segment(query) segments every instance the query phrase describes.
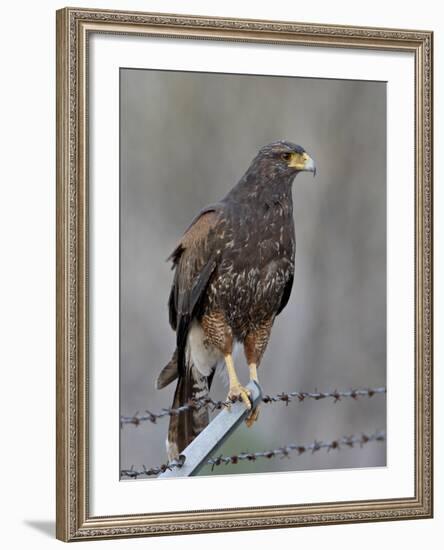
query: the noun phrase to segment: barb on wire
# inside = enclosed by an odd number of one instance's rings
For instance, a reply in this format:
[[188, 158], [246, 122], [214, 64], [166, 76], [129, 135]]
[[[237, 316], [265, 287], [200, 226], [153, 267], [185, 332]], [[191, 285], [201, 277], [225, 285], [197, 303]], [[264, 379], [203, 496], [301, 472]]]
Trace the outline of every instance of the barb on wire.
[[[299, 455], [311, 452], [312, 454], [322, 449], [329, 451], [334, 450], [339, 450], [344, 447], [353, 448], [357, 446], [362, 447], [371, 442], [383, 442], [387, 439], [384, 431], [378, 431], [369, 435], [363, 434], [360, 435], [344, 436], [328, 442], [318, 441], [316, 440], [312, 443], [304, 445], [298, 444], [290, 444], [271, 450], [256, 452], [243, 452], [229, 456], [221, 456], [209, 458], [206, 462], [212, 466], [212, 470], [217, 466], [231, 464], [237, 464], [242, 461], [255, 461], [262, 458], [289, 457], [290, 453], [295, 452]], [[173, 468], [179, 468], [183, 466], [183, 459], [146, 470], [145, 465], [140, 471], [133, 468], [121, 471], [121, 477], [136, 478], [143, 476], [147, 476], [157, 475]]]
[[[266, 395], [262, 396], [262, 401], [267, 404], [279, 402], [283, 402], [287, 405], [294, 400], [300, 402], [311, 399], [316, 401], [329, 398], [336, 402], [340, 401], [344, 398], [348, 398], [357, 399], [361, 397], [366, 397], [370, 398], [379, 394], [386, 394], [386, 387], [371, 388], [354, 389], [343, 391], [336, 390], [323, 392], [316, 391], [312, 392], [282, 392], [274, 396]], [[217, 401], [208, 397], [200, 399], [191, 399], [185, 404], [177, 408], [163, 408], [160, 412], [156, 413], [146, 410], [143, 415], [138, 412], [131, 416], [121, 416], [120, 423], [121, 427], [127, 424], [131, 424], [137, 426], [143, 422], [147, 422], [156, 423], [159, 418], [174, 416], [189, 410], [198, 410], [204, 407], [208, 407], [212, 410], [220, 410], [229, 406], [234, 401]]]

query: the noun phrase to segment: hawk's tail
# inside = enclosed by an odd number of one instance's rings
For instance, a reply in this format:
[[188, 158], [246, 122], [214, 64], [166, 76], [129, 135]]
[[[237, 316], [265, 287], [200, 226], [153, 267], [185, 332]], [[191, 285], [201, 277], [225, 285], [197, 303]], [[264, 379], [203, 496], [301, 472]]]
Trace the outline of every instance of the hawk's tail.
[[[171, 360], [165, 368], [161, 372], [157, 380], [157, 388], [161, 388], [178, 378], [173, 401], [172, 408], [176, 409], [187, 404], [192, 398], [197, 399], [201, 399], [209, 396], [209, 381], [208, 377], [204, 376], [191, 364], [186, 364], [184, 375], [178, 375], [177, 360], [177, 354], [176, 351]], [[180, 454], [209, 423], [209, 412], [207, 407], [202, 407], [198, 409], [188, 409], [175, 415], [170, 416], [167, 443], [168, 460], [177, 460]]]

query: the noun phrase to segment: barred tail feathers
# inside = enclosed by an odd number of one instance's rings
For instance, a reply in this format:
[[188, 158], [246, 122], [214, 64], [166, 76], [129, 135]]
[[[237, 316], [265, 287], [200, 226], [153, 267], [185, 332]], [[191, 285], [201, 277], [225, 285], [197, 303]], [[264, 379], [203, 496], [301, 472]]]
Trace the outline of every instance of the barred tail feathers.
[[[198, 409], [190, 409], [179, 413], [170, 417], [167, 442], [167, 451], [169, 460], [174, 460], [178, 458], [180, 454], [209, 423], [209, 412], [207, 407], [202, 407]], [[172, 407], [177, 408], [188, 403], [191, 398], [201, 399], [209, 396], [209, 378], [201, 374], [193, 364], [185, 364], [184, 374], [179, 374], [173, 401]]]

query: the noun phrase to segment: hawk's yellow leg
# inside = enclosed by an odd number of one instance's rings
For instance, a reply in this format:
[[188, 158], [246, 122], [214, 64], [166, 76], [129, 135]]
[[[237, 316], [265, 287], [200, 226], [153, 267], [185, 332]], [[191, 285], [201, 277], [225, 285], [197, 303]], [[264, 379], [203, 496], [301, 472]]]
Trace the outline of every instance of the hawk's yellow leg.
[[257, 382], [258, 383], [257, 367], [256, 363], [251, 363], [250, 365], [249, 363], [250, 379], [251, 380], [253, 380]]
[[232, 355], [228, 353], [225, 357], [226, 366], [229, 378], [229, 392], [227, 398], [229, 401], [233, 398], [240, 398], [245, 405], [247, 409], [251, 409], [251, 403], [249, 398], [250, 392], [247, 388], [243, 387], [240, 383], [235, 370]]
[[[250, 413], [246, 419], [246, 424], [248, 428], [250, 428], [258, 418], [259, 414], [259, 406], [256, 406]], [[249, 365], [250, 379], [255, 381], [258, 383], [257, 367], [256, 363], [250, 363]]]

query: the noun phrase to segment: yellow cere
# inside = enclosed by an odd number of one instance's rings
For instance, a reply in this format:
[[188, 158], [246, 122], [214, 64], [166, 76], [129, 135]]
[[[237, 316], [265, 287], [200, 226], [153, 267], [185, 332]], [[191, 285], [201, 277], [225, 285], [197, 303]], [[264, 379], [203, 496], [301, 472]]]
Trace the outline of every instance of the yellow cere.
[[305, 167], [306, 162], [310, 159], [309, 155], [306, 153], [301, 153], [293, 152], [291, 155], [290, 161], [289, 162], [289, 166], [296, 169], [303, 170]]

